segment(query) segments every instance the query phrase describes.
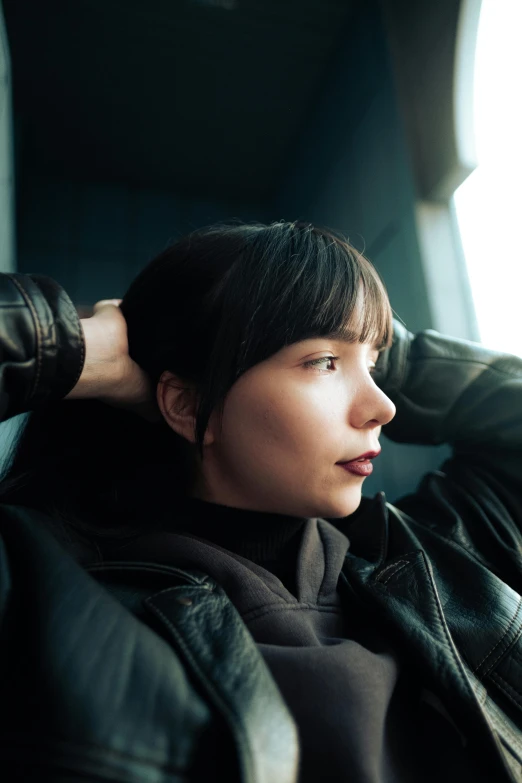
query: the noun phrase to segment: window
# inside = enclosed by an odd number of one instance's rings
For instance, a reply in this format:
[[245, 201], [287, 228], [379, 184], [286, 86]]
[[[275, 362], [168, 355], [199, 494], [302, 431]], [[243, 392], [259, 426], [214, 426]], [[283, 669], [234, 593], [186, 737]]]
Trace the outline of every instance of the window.
[[488, 347], [522, 356], [522, 91], [521, 87], [522, 51], [520, 36], [522, 29], [522, 0], [482, 0], [475, 54], [473, 101], [473, 120], [478, 166], [454, 194], [454, 202], [481, 340]]

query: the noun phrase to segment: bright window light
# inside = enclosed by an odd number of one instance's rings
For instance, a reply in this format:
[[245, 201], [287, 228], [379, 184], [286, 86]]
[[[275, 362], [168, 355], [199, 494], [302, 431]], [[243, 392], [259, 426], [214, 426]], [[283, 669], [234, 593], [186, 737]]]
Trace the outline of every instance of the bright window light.
[[482, 344], [488, 347], [522, 356], [522, 44], [522, 0], [482, 0], [475, 57], [474, 88], [474, 125], [478, 167], [455, 192], [454, 198], [457, 217]]

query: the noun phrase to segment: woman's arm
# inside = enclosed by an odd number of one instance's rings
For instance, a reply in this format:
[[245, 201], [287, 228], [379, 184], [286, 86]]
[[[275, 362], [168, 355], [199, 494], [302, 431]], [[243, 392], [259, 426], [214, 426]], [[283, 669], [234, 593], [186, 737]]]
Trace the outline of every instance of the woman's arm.
[[[446, 479], [445, 491], [451, 503], [460, 503], [464, 493], [468, 505], [482, 509], [500, 501], [502, 518], [507, 519], [505, 512], [522, 528], [522, 359], [513, 355], [490, 350], [477, 343], [447, 336], [428, 329], [414, 336], [395, 320], [393, 346], [379, 357], [375, 380], [397, 406], [396, 418], [383, 428], [384, 434], [398, 442], [422, 444], [452, 444], [453, 456], [440, 468]], [[432, 503], [428, 481], [417, 494]]]
[[40, 275], [0, 274], [0, 420], [34, 409], [49, 401], [65, 398], [98, 398], [110, 404], [127, 408], [154, 422], [159, 416], [147, 377], [129, 357], [125, 319], [116, 304], [120, 300], [105, 300], [95, 305], [93, 317], [80, 320], [72, 302], [61, 286], [51, 278]]

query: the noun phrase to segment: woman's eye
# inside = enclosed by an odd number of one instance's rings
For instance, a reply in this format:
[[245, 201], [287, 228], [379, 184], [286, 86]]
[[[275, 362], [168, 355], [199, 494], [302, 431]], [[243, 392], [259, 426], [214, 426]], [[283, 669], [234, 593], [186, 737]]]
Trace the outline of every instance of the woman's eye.
[[316, 366], [320, 365], [320, 363], [336, 361], [341, 357], [336, 356], [330, 357], [332, 356], [327, 356], [325, 357], [321, 357], [317, 359], [308, 361], [304, 363], [304, 366]]
[[[318, 366], [324, 363], [337, 361], [341, 357], [337, 356], [325, 356], [320, 358], [308, 361], [304, 363], [304, 367], [312, 367]], [[370, 375], [373, 376], [376, 370], [376, 365], [372, 363], [368, 368]], [[330, 371], [335, 368], [324, 368], [328, 371]]]

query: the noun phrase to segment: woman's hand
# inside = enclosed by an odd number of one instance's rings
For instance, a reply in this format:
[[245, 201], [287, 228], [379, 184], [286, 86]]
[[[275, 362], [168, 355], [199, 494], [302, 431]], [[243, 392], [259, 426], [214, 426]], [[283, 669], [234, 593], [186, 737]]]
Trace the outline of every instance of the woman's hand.
[[130, 357], [128, 351], [127, 325], [119, 307], [120, 299], [98, 301], [94, 306], [92, 317], [82, 318], [81, 322], [85, 338], [86, 352], [84, 366], [79, 381], [65, 399], [95, 398], [115, 407], [122, 407], [136, 413], [151, 422], [160, 420], [161, 416], [155, 400], [155, 395], [147, 376], [141, 368]]

